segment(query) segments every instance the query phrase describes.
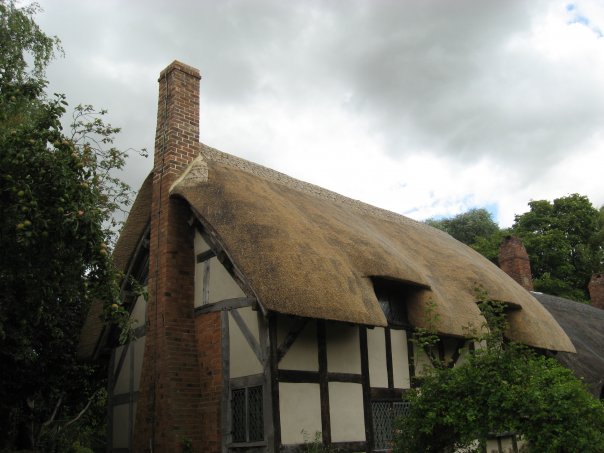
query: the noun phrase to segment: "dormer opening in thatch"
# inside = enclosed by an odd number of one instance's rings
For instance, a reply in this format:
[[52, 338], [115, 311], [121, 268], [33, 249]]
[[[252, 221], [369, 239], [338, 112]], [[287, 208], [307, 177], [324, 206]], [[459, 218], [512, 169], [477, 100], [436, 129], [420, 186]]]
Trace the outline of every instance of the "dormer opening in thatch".
[[420, 303], [425, 292], [430, 290], [424, 286], [411, 282], [384, 277], [371, 277], [375, 293], [380, 306], [386, 317], [388, 325], [407, 328], [411, 327], [409, 320], [408, 309], [408, 305]]

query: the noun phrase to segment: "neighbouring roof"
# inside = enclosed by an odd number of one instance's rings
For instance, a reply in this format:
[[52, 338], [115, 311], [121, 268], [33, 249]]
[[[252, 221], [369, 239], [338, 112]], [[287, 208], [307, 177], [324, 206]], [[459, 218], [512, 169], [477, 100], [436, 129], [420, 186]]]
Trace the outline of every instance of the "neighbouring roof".
[[[150, 220], [152, 189], [152, 174], [149, 174], [143, 183], [131, 208], [126, 222], [121, 231], [112, 254], [114, 263], [118, 270], [126, 272], [138, 244]], [[103, 305], [99, 300], [92, 304], [82, 329], [78, 346], [78, 356], [83, 357], [92, 357], [94, 353], [105, 326], [102, 319]]]
[[427, 326], [426, 307], [433, 304], [439, 333], [466, 336], [468, 327], [480, 328], [484, 321], [476, 304], [476, 286], [480, 285], [491, 298], [507, 302], [518, 308], [511, 312], [509, 336], [514, 340], [540, 348], [574, 352], [572, 343], [550, 314], [532, 296], [497, 267], [473, 250], [441, 231], [403, 216], [356, 201], [201, 144], [201, 153], [172, 187], [171, 193], [187, 200], [202, 223], [216, 233], [229, 258], [242, 273], [261, 304], [267, 310], [287, 314], [378, 326], [386, 325], [386, 320], [374, 293], [371, 276], [396, 279], [422, 288], [408, 304], [409, 320], [415, 326]]
[[603, 394], [604, 384], [604, 310], [589, 305], [550, 295], [534, 292], [533, 294], [554, 317], [570, 338], [576, 349], [576, 354], [561, 352], [557, 353], [556, 357], [561, 363], [575, 372], [577, 376], [583, 378], [592, 393], [599, 398]]

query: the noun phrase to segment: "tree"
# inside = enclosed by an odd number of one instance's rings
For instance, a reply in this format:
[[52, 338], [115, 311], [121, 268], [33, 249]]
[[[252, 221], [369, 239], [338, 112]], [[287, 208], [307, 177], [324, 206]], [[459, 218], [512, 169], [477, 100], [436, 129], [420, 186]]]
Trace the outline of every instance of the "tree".
[[38, 10], [36, 5], [17, 7], [12, 0], [0, 0], [0, 248], [0, 401], [0, 449], [27, 448], [65, 449], [70, 435], [85, 418], [94, 415], [91, 407], [102, 406], [103, 369], [79, 361], [76, 355], [79, 332], [91, 300], [98, 299], [105, 301], [105, 317], [108, 322], [126, 323], [127, 313], [118, 303], [117, 276], [109, 257], [110, 223], [112, 212], [127, 199], [127, 187], [113, 176], [113, 171], [124, 166], [126, 154], [112, 146], [113, 136], [120, 130], [103, 123], [102, 114], [89, 106], [76, 107], [72, 133], [66, 136], [60, 123], [67, 104], [63, 95], [46, 98], [44, 72], [47, 64], [60, 49], [57, 38], [45, 35], [32, 18]]
[[494, 222], [490, 212], [483, 208], [477, 209], [475, 208], [450, 218], [438, 219], [429, 219], [424, 222], [429, 225], [442, 230], [446, 232], [456, 239], [473, 248], [495, 263], [497, 262], [498, 252], [499, 246], [506, 232], [500, 229], [496, 222]]
[[587, 287], [592, 274], [602, 270], [604, 265], [604, 244], [602, 210], [598, 211], [585, 195], [574, 194], [556, 199], [552, 202], [545, 200], [530, 201], [529, 211], [521, 215], [517, 215], [512, 229], [513, 233], [521, 238], [530, 257], [535, 290], [576, 300], [589, 300]]
[[529, 444], [530, 451], [544, 453], [595, 453], [604, 451], [604, 405], [587, 392], [583, 383], [575, 378], [570, 371], [555, 361], [514, 343], [507, 343], [502, 335], [506, 328], [503, 305], [486, 300], [480, 304], [490, 329], [487, 335], [474, 338], [483, 347], [471, 353], [462, 364], [453, 368], [437, 367], [422, 377], [420, 389], [412, 389], [409, 394], [410, 406], [409, 414], [398, 421], [394, 451], [400, 453], [431, 452], [435, 453], [459, 451], [472, 452], [484, 451], [489, 435], [506, 432], [514, 432]]

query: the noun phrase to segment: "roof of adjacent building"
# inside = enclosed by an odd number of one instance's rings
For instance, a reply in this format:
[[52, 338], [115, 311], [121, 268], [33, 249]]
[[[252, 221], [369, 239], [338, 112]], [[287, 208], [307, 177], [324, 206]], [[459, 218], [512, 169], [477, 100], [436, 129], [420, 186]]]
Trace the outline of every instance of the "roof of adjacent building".
[[531, 293], [547, 308], [570, 338], [576, 349], [576, 354], [571, 354], [564, 352], [557, 352], [556, 357], [561, 363], [574, 371], [588, 386], [594, 395], [602, 397], [604, 389], [604, 310], [589, 305], [550, 295], [535, 292]]

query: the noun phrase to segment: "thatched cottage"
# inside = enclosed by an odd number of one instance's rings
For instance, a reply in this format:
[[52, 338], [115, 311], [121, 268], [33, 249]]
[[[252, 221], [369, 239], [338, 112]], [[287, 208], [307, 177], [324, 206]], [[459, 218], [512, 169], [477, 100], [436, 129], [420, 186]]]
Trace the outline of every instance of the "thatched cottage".
[[[476, 303], [477, 283], [493, 298], [509, 304], [509, 338], [542, 349], [572, 354], [576, 349], [555, 319], [533, 296], [492, 263], [444, 233], [408, 218], [355, 201], [199, 143], [199, 71], [176, 61], [161, 72], [153, 171], [143, 184], [114, 251], [115, 264], [126, 274], [122, 291], [135, 326], [135, 340], [119, 346], [115, 333], [98, 322], [100, 306], [92, 309], [83, 332], [80, 353], [87, 357], [110, 356], [110, 451], [278, 452], [295, 450], [318, 432], [322, 441], [350, 451], [373, 451], [387, 448], [394, 416], [405, 412], [404, 392], [412, 386], [414, 374], [431, 363], [429, 357], [409, 340], [412, 329], [433, 322], [443, 340], [439, 355], [452, 365], [463, 358], [468, 326], [480, 327], [484, 322]], [[148, 288], [148, 300], [132, 291], [130, 277]]]

